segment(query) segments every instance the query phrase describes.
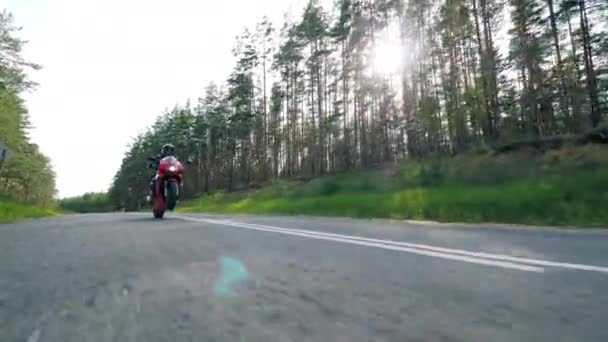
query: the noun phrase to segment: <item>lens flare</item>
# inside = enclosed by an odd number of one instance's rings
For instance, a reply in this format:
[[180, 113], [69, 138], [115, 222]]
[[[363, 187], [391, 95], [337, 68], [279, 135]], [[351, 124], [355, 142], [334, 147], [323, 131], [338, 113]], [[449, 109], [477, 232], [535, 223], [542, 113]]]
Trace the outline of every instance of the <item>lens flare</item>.
[[248, 278], [248, 273], [243, 263], [236, 259], [228, 257], [220, 257], [220, 273], [214, 289], [216, 294], [223, 297], [230, 297], [235, 295], [236, 288]]

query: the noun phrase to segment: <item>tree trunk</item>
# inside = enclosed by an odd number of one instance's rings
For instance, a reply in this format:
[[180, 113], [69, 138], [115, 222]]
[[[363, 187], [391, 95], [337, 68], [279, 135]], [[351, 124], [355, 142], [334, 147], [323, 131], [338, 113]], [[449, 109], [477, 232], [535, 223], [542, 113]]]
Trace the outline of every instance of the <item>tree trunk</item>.
[[486, 71], [486, 59], [484, 55], [479, 19], [479, 16], [477, 8], [477, 0], [472, 0], [472, 6], [476, 32], [478, 46], [478, 50], [480, 61], [480, 77], [482, 86], [481, 93], [482, 100], [481, 103], [481, 110], [486, 114], [486, 118], [485, 137], [491, 139], [494, 135], [494, 129], [493, 118], [492, 114], [489, 109], [488, 92], [487, 78]]
[[315, 69], [316, 73], [317, 85], [317, 98], [318, 120], [318, 128], [319, 134], [317, 144], [317, 150], [318, 166], [319, 170], [318, 174], [325, 174], [325, 160], [324, 156], [325, 146], [326, 145], [325, 140], [325, 116], [323, 102], [323, 91], [324, 85], [322, 81], [321, 71], [322, 65], [320, 56], [318, 56], [319, 52], [319, 43], [317, 42], [317, 47], [316, 52], [317, 56], [315, 61], [317, 65]]
[[498, 110], [499, 112], [498, 103], [498, 95], [497, 72], [496, 70], [497, 66], [493, 42], [493, 29], [491, 26], [491, 16], [488, 10], [486, 0], [480, 0], [483, 21], [486, 61], [483, 66], [486, 68], [486, 76], [488, 79], [488, 115], [491, 116], [492, 127], [491, 131], [493, 140], [498, 139]]
[[578, 133], [583, 127], [580, 127], [582, 112], [581, 105], [582, 103], [580, 91], [580, 82], [582, 78], [581, 70], [578, 57], [576, 44], [573, 33], [570, 12], [565, 10], [565, 14], [567, 17], [568, 27], [568, 31], [570, 39], [571, 47], [571, 55], [573, 62], [576, 74], [574, 76], [574, 80], [571, 85], [569, 83], [570, 90], [572, 109], [572, 120], [575, 128]]
[[553, 40], [554, 47], [556, 55], [556, 71], [560, 84], [560, 93], [559, 102], [562, 114], [566, 122], [568, 122], [570, 116], [569, 109], [567, 89], [565, 79], [563, 72], [563, 65], [559, 40], [559, 33], [557, 27], [555, 15], [554, 10], [554, 5], [553, 0], [546, 0], [549, 9], [550, 19], [551, 33]]
[[601, 119], [601, 114], [599, 110], [599, 102], [596, 84], [596, 77], [593, 62], [589, 29], [586, 11], [586, 5], [585, 0], [579, 0], [579, 11], [583, 46], [585, 67], [587, 86], [589, 94], [590, 104], [590, 119], [591, 127], [594, 128], [598, 125]]
[[348, 84], [348, 79], [347, 60], [348, 56], [347, 53], [345, 39], [342, 42], [342, 86], [343, 94], [342, 98], [343, 116], [343, 125], [344, 155], [345, 169], [348, 170], [351, 168], [350, 151], [350, 135], [348, 131], [348, 109], [349, 111], [348, 103], [349, 99]]
[[268, 171], [267, 162], [268, 135], [267, 105], [267, 93], [266, 56], [266, 40], [264, 37], [263, 44], [263, 58], [262, 62], [263, 70], [263, 116], [262, 129], [263, 135], [261, 153], [260, 151], [261, 156], [260, 158], [262, 162], [261, 168], [262, 170], [262, 179], [266, 179]]

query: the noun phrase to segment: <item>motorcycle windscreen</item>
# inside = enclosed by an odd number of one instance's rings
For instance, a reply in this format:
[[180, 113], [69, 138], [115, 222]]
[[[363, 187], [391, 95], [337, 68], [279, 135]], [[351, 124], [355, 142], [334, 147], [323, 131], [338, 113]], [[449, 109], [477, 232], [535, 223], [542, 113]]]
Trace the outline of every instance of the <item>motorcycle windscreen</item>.
[[176, 158], [172, 156], [168, 156], [162, 159], [161, 158], [161, 162], [168, 163], [166, 164], [172, 165], [176, 164], [178, 162], [177, 158]]
[[169, 171], [169, 169], [173, 167], [178, 164], [178, 160], [175, 157], [169, 156], [162, 159], [161, 160], [159, 164], [159, 170], [161, 173], [165, 173]]

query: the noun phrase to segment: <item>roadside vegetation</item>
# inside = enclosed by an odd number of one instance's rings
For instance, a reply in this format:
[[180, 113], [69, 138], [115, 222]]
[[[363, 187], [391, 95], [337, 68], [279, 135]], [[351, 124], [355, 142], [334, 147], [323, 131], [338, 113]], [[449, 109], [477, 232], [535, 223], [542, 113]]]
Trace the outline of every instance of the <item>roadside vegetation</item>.
[[21, 204], [9, 201], [5, 199], [0, 198], [0, 223], [9, 223], [14, 222], [25, 219], [40, 218], [42, 217], [58, 215], [59, 213], [58, 211], [52, 208], [45, 208], [36, 206]]
[[167, 142], [175, 145], [178, 157], [194, 160], [186, 172], [182, 200], [191, 200], [189, 210], [231, 212], [312, 214], [432, 219], [450, 221], [490, 221], [598, 225], [605, 221], [602, 168], [585, 167], [569, 152], [578, 150], [568, 145], [608, 144], [608, 58], [608, 32], [605, 24], [608, 3], [604, 0], [381, 1], [339, 0], [332, 2], [310, 0], [285, 23], [262, 18], [237, 37], [234, 46], [234, 66], [224, 82], [209, 84], [198, 100], [174, 106], [131, 142], [108, 193], [116, 209], [142, 210], [150, 176], [145, 160]]
[[27, 71], [40, 69], [40, 66], [24, 60], [21, 55], [21, 51], [26, 41], [17, 38], [19, 29], [13, 22], [13, 16], [0, 8], [0, 150], [8, 151], [0, 161], [0, 223], [10, 222], [21, 219], [52, 215], [56, 213], [52, 208], [54, 204], [55, 186], [55, 175], [48, 158], [40, 152], [39, 147], [29, 139], [30, 122], [28, 112], [21, 93], [35, 89], [36, 84], [28, 78]]
[[197, 212], [308, 215], [431, 220], [455, 222], [495, 222], [546, 225], [599, 226], [608, 228], [608, 212], [605, 208], [608, 198], [608, 147], [595, 145], [580, 147], [567, 147], [563, 149], [544, 153], [529, 151], [498, 155], [459, 156], [452, 158], [441, 158], [419, 162], [410, 161], [397, 167], [389, 167], [379, 170], [324, 177], [308, 181], [280, 181], [254, 191], [229, 193], [219, 192], [187, 203], [181, 210], [185, 212]]
[[78, 213], [92, 213], [109, 212], [113, 210], [113, 206], [110, 202], [107, 193], [88, 193], [80, 196], [62, 199], [58, 201], [58, 207], [64, 211]]

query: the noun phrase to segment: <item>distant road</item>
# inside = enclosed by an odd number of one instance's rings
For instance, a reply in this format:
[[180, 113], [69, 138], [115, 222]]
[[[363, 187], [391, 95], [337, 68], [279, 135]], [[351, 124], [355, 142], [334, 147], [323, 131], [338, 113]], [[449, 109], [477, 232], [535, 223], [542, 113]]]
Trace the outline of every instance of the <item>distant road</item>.
[[76, 215], [0, 226], [0, 341], [46, 342], [121, 341], [174, 341], [326, 341], [608, 341], [608, 232], [461, 226], [379, 220], [198, 215], [169, 215], [164, 221], [154, 221], [149, 214], [120, 214]]

